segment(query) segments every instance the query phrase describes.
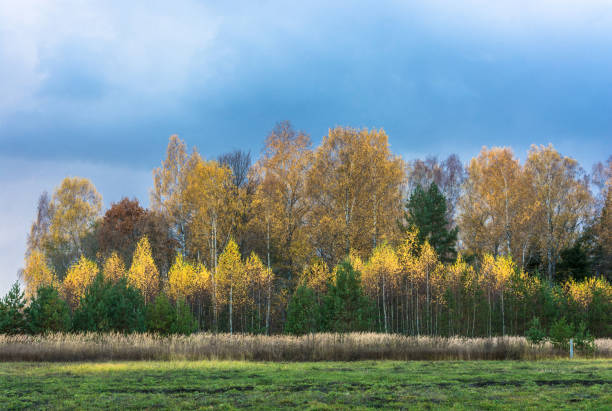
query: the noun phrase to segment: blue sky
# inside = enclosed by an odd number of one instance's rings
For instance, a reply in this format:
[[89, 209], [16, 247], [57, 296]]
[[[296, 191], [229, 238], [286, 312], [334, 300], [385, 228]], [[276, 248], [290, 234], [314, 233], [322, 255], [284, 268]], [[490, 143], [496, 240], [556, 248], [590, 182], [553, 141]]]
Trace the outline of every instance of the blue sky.
[[247, 148], [257, 154], [268, 131], [280, 120], [288, 119], [318, 142], [332, 126], [382, 127], [388, 132], [393, 150], [408, 159], [433, 154], [444, 156], [456, 151], [465, 162], [486, 145], [510, 145], [522, 159], [530, 145], [552, 143], [563, 153], [577, 158], [586, 170], [612, 153], [612, 2], [551, 0], [382, 1], [230, 2], [180, 1], [58, 1], [0, 0], [0, 293], [4, 294], [22, 264], [26, 235], [35, 212], [36, 199], [42, 190], [52, 191], [67, 174], [90, 177], [104, 197], [106, 205], [124, 196], [137, 197], [147, 205], [152, 170], [162, 159], [169, 134], [177, 133], [209, 158], [233, 148]]

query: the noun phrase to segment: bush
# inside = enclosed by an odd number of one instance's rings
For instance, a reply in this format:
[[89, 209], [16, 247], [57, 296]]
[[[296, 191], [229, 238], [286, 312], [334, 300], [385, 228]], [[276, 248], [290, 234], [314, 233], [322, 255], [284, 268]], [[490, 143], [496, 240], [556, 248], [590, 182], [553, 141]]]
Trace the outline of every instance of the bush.
[[287, 310], [287, 319], [285, 325], [285, 329], [286, 333], [297, 335], [303, 335], [309, 333], [313, 333], [317, 331], [319, 322], [319, 308], [317, 304], [314, 291], [310, 288], [301, 284], [296, 290], [292, 298], [289, 303]]
[[527, 340], [532, 344], [538, 345], [546, 340], [546, 333], [542, 328], [539, 319], [535, 316], [530, 323], [530, 328], [527, 330], [526, 335]]
[[586, 353], [591, 354], [595, 351], [596, 346], [595, 345], [594, 337], [588, 331], [584, 322], [581, 322], [577, 329], [574, 337], [575, 347], [576, 349]]
[[197, 330], [197, 321], [191, 312], [190, 307], [182, 300], [178, 300], [176, 306], [173, 306], [168, 298], [164, 293], [160, 293], [152, 304], [147, 309], [147, 331], [166, 335], [171, 334], [183, 334], [187, 335]]
[[191, 309], [187, 303], [183, 300], [179, 299], [176, 304], [175, 313], [176, 311], [175, 320], [172, 325], [171, 332], [174, 334], [179, 334], [188, 335], [198, 330], [198, 324], [197, 320], [193, 315]]
[[104, 279], [100, 273], [88, 288], [77, 309], [74, 314], [74, 330], [103, 332], [114, 331], [124, 332], [145, 331], [145, 308], [143, 298], [139, 290], [127, 284], [127, 280], [123, 278], [115, 283]]
[[24, 314], [24, 309], [25, 303], [24, 298], [24, 294], [20, 289], [19, 283], [16, 281], [7, 294], [0, 302], [0, 334], [23, 334], [26, 330], [26, 322]]
[[571, 326], [566, 321], [565, 316], [552, 324], [551, 328], [549, 333], [550, 341], [554, 347], [559, 348], [565, 350], [569, 350], [569, 340], [573, 335], [573, 331]]
[[71, 326], [71, 321], [70, 310], [67, 303], [61, 298], [57, 290], [51, 286], [43, 286], [38, 289], [36, 296], [25, 310], [29, 332], [36, 334], [50, 332], [64, 332], [70, 330]]
[[147, 307], [146, 320], [146, 325], [147, 331], [163, 334], [169, 334], [171, 331], [172, 325], [174, 318], [174, 310], [168, 298], [164, 293], [160, 293], [156, 298], [153, 303]]

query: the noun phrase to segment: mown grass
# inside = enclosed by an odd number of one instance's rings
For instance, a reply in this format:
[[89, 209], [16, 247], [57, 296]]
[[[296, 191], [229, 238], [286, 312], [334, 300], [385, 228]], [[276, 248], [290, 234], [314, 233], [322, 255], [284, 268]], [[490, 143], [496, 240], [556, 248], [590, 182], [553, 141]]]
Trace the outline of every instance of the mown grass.
[[416, 361], [410, 362], [384, 361], [279, 363], [212, 361], [121, 362], [95, 363], [0, 363], [0, 409], [87, 409], [96, 408], [129, 409], [155, 408], [170, 409], [227, 409], [247, 407], [266, 409], [408, 408], [413, 409], [447, 408], [466, 409], [610, 409], [612, 405], [612, 360], [549, 360], [545, 361]]
[[[0, 336], [0, 361], [91, 361], [130, 360], [238, 360], [261, 361], [347, 361], [370, 360], [534, 360], [567, 358], [569, 353], [554, 347], [549, 343], [534, 346], [522, 337], [467, 338], [455, 337], [448, 338], [423, 336], [413, 337], [394, 334], [361, 333], [337, 334], [317, 334], [299, 337], [280, 335], [271, 336], [242, 334], [238, 335], [201, 333], [188, 336], [163, 336], [152, 334], [128, 334], [108, 333], [60, 334]], [[595, 351], [588, 354], [590, 358], [612, 358], [612, 339], [600, 339], [595, 341]], [[579, 357], [586, 354], [577, 351]]]

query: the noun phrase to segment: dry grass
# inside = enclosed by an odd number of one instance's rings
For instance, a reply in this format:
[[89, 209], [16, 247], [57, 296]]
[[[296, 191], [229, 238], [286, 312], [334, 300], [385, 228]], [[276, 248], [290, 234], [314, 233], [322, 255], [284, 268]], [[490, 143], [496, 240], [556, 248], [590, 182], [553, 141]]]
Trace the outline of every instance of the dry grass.
[[[549, 343], [533, 347], [523, 337], [467, 338], [410, 337], [399, 335], [369, 333], [333, 334], [318, 334], [300, 337], [286, 336], [238, 335], [202, 333], [189, 336], [174, 336], [166, 337], [149, 334], [106, 334], [87, 333], [83, 334], [51, 334], [44, 336], [19, 335], [15, 336], [0, 335], [0, 361], [96, 361], [119, 360], [242, 360], [265, 361], [341, 361], [374, 360], [532, 360], [566, 358], [568, 354], [555, 349]], [[598, 358], [612, 358], [612, 339], [598, 339], [596, 343], [596, 351], [592, 356]]]

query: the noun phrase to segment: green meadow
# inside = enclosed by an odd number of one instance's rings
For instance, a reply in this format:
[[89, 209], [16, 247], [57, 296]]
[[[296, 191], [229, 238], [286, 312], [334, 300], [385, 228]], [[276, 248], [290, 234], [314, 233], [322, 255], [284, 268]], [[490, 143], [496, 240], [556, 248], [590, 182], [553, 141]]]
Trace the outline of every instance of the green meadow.
[[225, 409], [244, 408], [267, 409], [350, 409], [396, 408], [417, 409], [612, 409], [612, 360], [549, 360], [545, 361], [382, 361], [290, 363], [215, 361], [44, 363], [10, 362], [0, 364], [0, 391], [3, 395], [1, 409], [75, 409], [100, 408], [117, 409]]

